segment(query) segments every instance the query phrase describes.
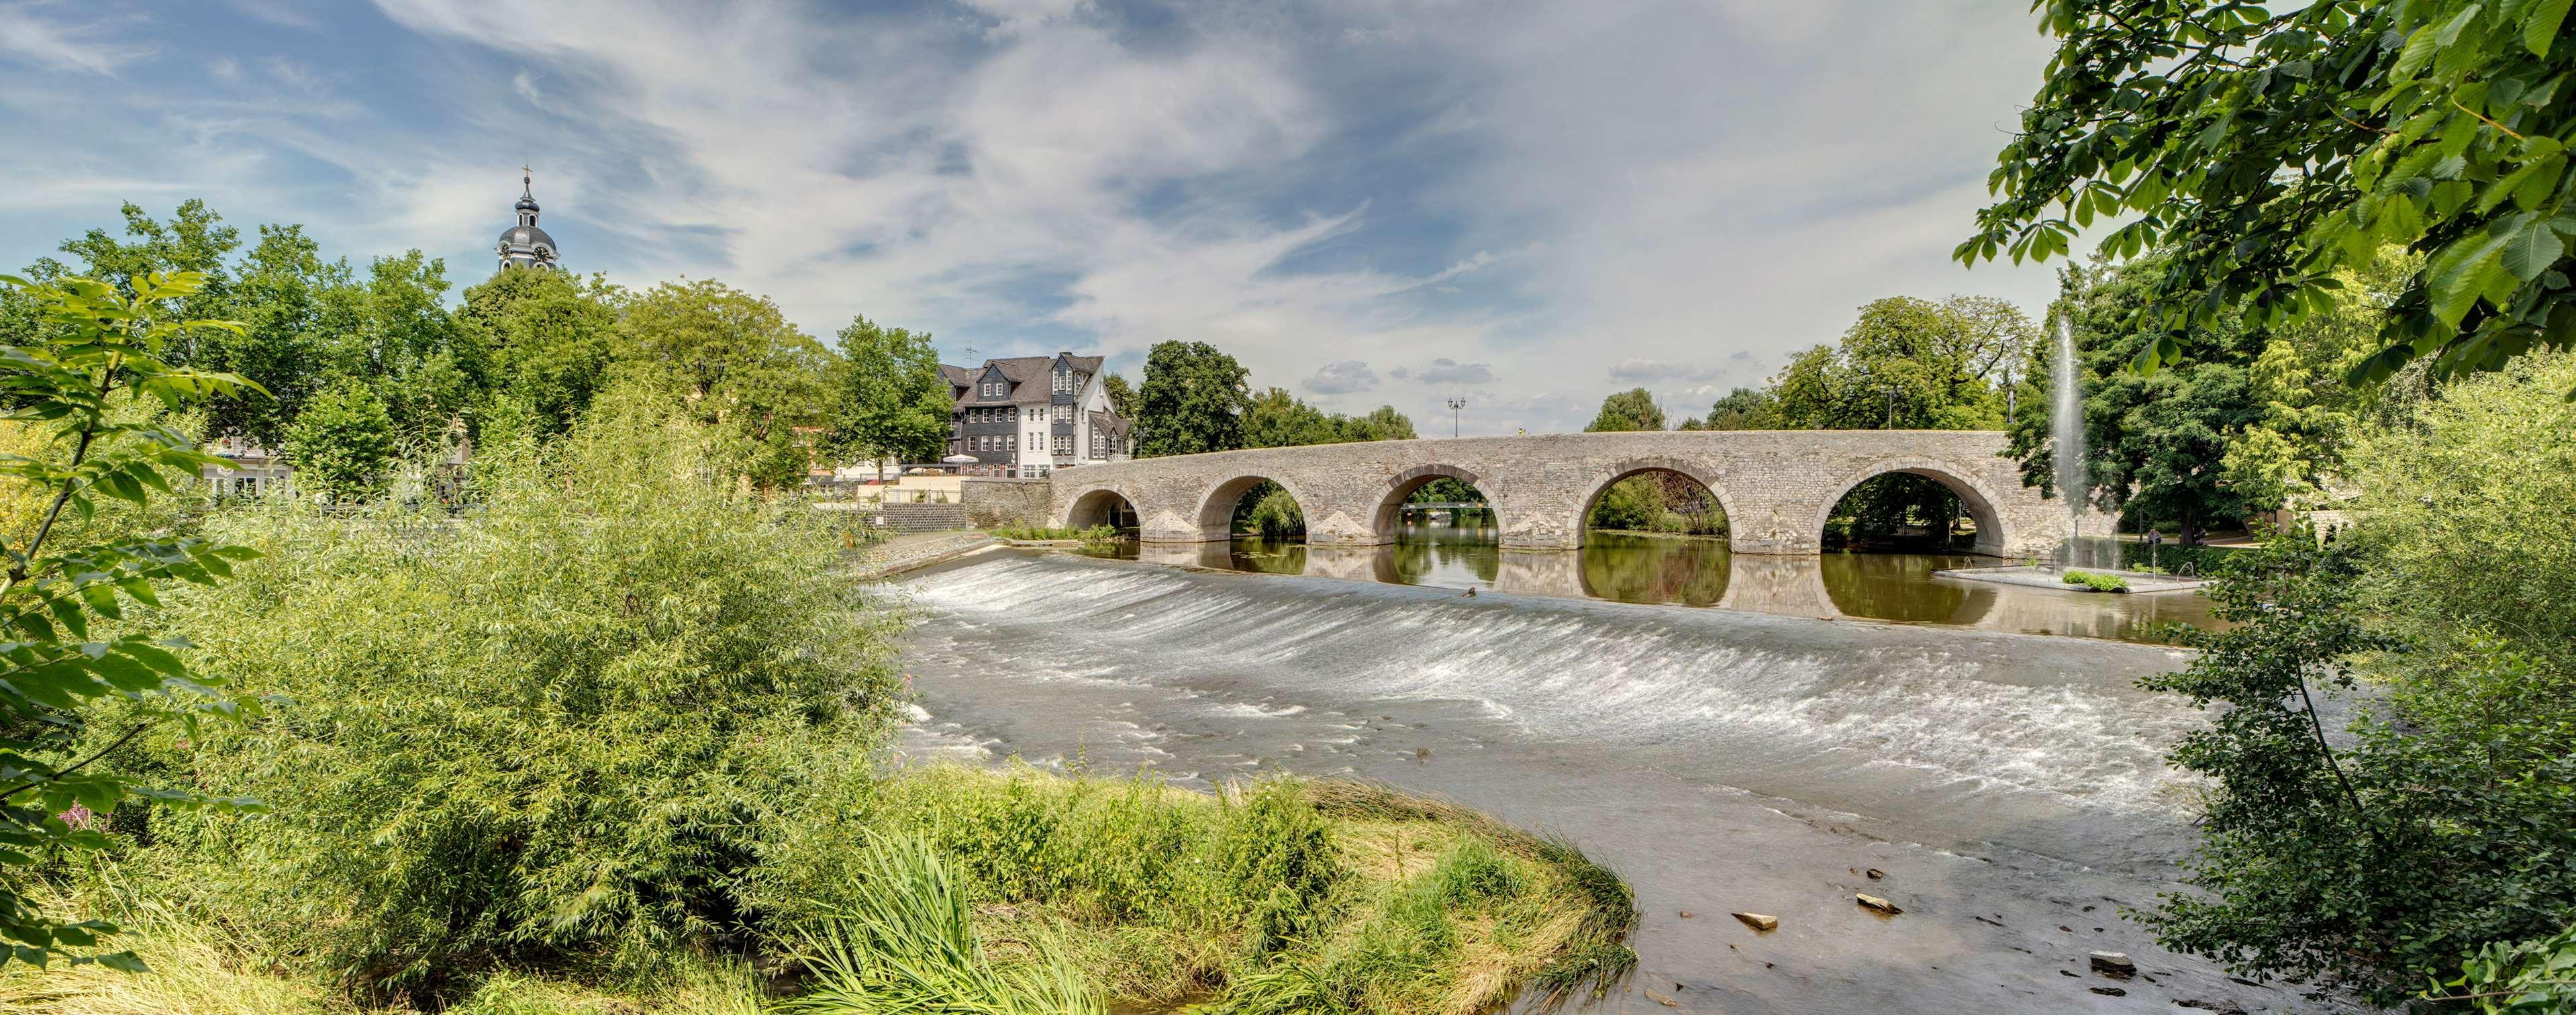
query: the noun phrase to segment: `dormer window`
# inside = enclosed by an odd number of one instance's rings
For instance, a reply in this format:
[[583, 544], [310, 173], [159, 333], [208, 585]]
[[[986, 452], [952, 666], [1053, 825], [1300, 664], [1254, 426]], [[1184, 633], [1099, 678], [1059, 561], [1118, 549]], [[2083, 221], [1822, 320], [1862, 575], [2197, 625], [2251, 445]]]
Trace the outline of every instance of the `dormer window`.
[[1075, 392], [1073, 383], [1074, 373], [1066, 369], [1057, 369], [1053, 375], [1053, 393], [1058, 394], [1070, 394]]

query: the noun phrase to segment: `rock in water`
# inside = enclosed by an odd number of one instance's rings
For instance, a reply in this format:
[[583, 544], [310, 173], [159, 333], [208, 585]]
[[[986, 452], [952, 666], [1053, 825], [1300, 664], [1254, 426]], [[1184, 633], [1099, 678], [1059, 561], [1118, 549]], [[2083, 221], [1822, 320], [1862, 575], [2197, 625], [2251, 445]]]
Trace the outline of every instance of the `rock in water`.
[[1873, 868], [1866, 871], [1866, 876], [1872, 880], [1879, 880], [1885, 878], [1885, 871]]
[[2117, 977], [2126, 977], [2136, 974], [2136, 967], [2130, 958], [2123, 953], [2106, 951], [2094, 951], [2089, 953], [2090, 966], [2094, 971]]
[[1778, 926], [1778, 920], [1775, 916], [1745, 912], [1733, 912], [1732, 916], [1752, 928], [1761, 931], [1769, 931], [1776, 930]]
[[1904, 911], [1887, 899], [1865, 894], [1856, 894], [1855, 898], [1857, 903], [1862, 906], [1889, 915], [1895, 915]]

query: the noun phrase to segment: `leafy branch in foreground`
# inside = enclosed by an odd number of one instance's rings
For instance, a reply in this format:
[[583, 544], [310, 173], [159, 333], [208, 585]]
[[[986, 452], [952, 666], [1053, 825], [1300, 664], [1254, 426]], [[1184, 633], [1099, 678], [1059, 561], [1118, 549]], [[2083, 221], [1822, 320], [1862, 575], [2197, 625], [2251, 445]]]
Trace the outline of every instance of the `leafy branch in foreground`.
[[2184, 356], [2179, 332], [2214, 324], [2230, 309], [2267, 328], [2330, 313], [2345, 295], [2335, 274], [2367, 267], [2385, 244], [2427, 255], [2382, 316], [2379, 350], [2352, 368], [2355, 381], [2379, 381], [2418, 357], [2433, 356], [2439, 374], [2491, 370], [2536, 347], [2576, 347], [2576, 285], [2571, 285], [2567, 241], [2576, 235], [2576, 183], [2567, 146], [2576, 139], [2576, 46], [2564, 45], [2570, 0], [2324, 0], [2279, 13], [2242, 0], [2038, 0], [2045, 30], [2062, 40], [2039, 91], [1988, 183], [1999, 200], [1978, 214], [1978, 231], [1953, 252], [1961, 262], [2068, 254], [2074, 234], [2097, 221], [2134, 217], [2102, 239], [2101, 250], [2120, 259], [2160, 250], [2171, 255], [2136, 326], [2154, 334], [2133, 362], [2146, 372]]
[[[95, 517], [102, 497], [141, 506], [153, 492], [171, 493], [168, 472], [184, 476], [221, 461], [198, 450], [191, 436], [159, 423], [131, 421], [118, 407], [148, 398], [173, 412], [215, 396], [259, 390], [235, 376], [176, 367], [161, 357], [169, 338], [195, 329], [240, 329], [228, 321], [154, 322], [154, 307], [199, 290], [203, 276], [184, 273], [136, 278], [130, 298], [105, 283], [74, 277], [37, 285], [10, 275], [0, 280], [31, 300], [45, 335], [39, 344], [0, 347], [0, 392], [10, 424], [52, 428], [53, 438], [36, 456], [0, 455], [0, 476], [46, 492], [43, 510], [29, 533], [1, 535], [7, 568], [0, 585], [0, 702], [0, 936], [9, 942], [0, 958], [44, 965], [57, 958], [139, 972], [143, 965], [129, 952], [95, 953], [99, 938], [117, 929], [101, 919], [66, 922], [41, 912], [25, 890], [50, 859], [109, 844], [94, 821], [133, 796], [168, 806], [252, 808], [253, 802], [143, 786], [91, 766], [162, 718], [193, 726], [202, 715], [238, 718], [244, 707], [222, 695], [217, 681], [195, 678], [177, 652], [185, 641], [120, 631], [128, 603], [158, 607], [157, 582], [212, 584], [230, 575], [230, 562], [257, 556], [249, 549], [172, 536], [123, 537], [57, 550], [66, 509], [84, 523]], [[134, 702], [145, 721], [84, 752], [91, 723], [102, 704], [119, 699]]]

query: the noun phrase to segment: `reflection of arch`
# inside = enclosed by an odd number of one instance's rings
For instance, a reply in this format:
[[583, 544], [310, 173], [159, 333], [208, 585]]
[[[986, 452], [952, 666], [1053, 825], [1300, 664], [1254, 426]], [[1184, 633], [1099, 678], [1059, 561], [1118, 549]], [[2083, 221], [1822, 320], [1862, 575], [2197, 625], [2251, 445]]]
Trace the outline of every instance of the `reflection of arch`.
[[1104, 525], [1121, 530], [1131, 530], [1138, 527], [1138, 512], [1132, 498], [1113, 488], [1104, 487], [1090, 490], [1076, 496], [1069, 504], [1062, 522], [1063, 527], [1081, 529]]
[[1392, 541], [1397, 530], [1402, 503], [1418, 488], [1436, 479], [1445, 478], [1457, 479], [1477, 488], [1494, 514], [1497, 532], [1503, 529], [1503, 513], [1494, 491], [1487, 489], [1476, 474], [1461, 468], [1444, 464], [1431, 464], [1408, 469], [1389, 479], [1373, 512], [1371, 532], [1379, 541]]
[[1243, 475], [1220, 483], [1213, 487], [1196, 514], [1202, 539], [1209, 541], [1226, 541], [1233, 535], [1231, 528], [1233, 513], [1245, 494], [1264, 482], [1275, 483], [1286, 490], [1302, 511], [1310, 509], [1309, 503], [1291, 484], [1275, 477], [1256, 475]]
[[1660, 457], [1640, 457], [1621, 460], [1592, 484], [1571, 524], [1569, 531], [1581, 533], [1586, 531], [1593, 509], [1610, 488], [1622, 480], [1644, 473], [1659, 471], [1675, 473], [1688, 478], [1710, 493], [1731, 527], [1737, 515], [1732, 501], [1722, 486], [1706, 471], [1685, 460]]
[[1857, 471], [1839, 484], [1831, 495], [1822, 499], [1806, 531], [1821, 535], [1839, 501], [1864, 481], [1889, 473], [1906, 473], [1936, 480], [1957, 495], [1977, 527], [1973, 552], [1989, 556], [2007, 556], [2006, 548], [2012, 544], [2000, 513], [1994, 506], [1999, 498], [1973, 477], [1960, 474], [1950, 464], [1930, 459], [1899, 458], [1882, 460]]

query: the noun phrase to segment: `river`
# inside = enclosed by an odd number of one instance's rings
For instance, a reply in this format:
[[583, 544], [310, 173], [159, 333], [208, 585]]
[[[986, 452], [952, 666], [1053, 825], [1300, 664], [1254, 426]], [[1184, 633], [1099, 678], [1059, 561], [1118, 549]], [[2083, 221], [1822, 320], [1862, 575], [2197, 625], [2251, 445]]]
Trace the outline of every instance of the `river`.
[[[1145, 561], [1015, 551], [984, 554], [915, 575], [900, 584], [920, 614], [903, 656], [927, 714], [904, 738], [908, 755], [1151, 771], [1197, 786], [1267, 771], [1356, 775], [1455, 798], [1518, 823], [1563, 834], [1628, 877], [1643, 909], [1639, 974], [1601, 1010], [1645, 1012], [2173, 1012], [2180, 1000], [2253, 1011], [2317, 1011], [2291, 988], [2238, 984], [2207, 963], [2165, 953], [2117, 912], [2171, 890], [2191, 838], [2179, 802], [2191, 790], [2161, 763], [2162, 751], [2203, 718], [2180, 701], [2135, 689], [2138, 677], [2185, 663], [2183, 651], [2151, 643], [2155, 621], [2208, 619], [2199, 600], [1975, 586], [1929, 577], [1946, 557], [1732, 558], [1708, 541], [1602, 539], [1581, 553], [1503, 554], [1468, 534], [1412, 533], [1406, 545], [1367, 552], [1239, 545], [1141, 551]], [[2127, 951], [2146, 975], [2122, 983], [2087, 971], [2090, 949]], [[1735, 909], [1778, 915], [1780, 930], [1759, 935], [1726, 916]], [[1891, 919], [1853, 905], [1857, 891], [1890, 897], [1906, 910]]]

